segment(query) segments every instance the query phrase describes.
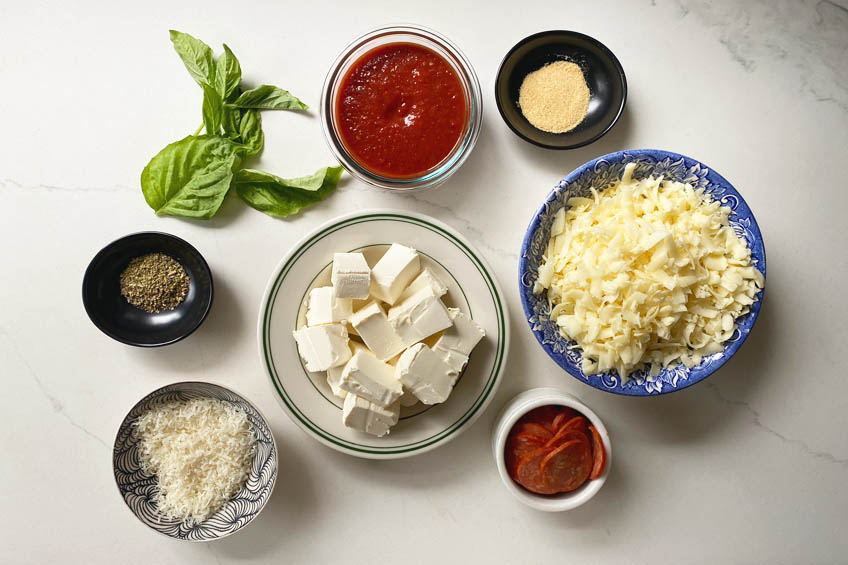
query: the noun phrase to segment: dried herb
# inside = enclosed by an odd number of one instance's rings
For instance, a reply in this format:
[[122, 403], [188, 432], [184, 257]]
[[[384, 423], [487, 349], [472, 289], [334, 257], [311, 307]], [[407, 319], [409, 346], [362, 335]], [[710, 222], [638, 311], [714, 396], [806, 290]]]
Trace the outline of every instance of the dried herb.
[[152, 253], [132, 259], [120, 276], [120, 285], [121, 293], [131, 305], [150, 313], [156, 313], [175, 309], [185, 298], [189, 289], [189, 277], [180, 263], [171, 257], [162, 253]]

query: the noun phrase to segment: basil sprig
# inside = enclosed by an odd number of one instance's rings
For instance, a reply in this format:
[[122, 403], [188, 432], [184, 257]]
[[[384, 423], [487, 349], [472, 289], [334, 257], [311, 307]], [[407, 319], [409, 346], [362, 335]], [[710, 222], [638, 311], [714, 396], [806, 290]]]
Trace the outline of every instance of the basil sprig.
[[[275, 86], [263, 85], [246, 91], [241, 88], [241, 65], [227, 44], [222, 55], [216, 60], [211, 48], [203, 42], [187, 34], [170, 30], [171, 41], [189, 73], [203, 91], [202, 114], [203, 124], [196, 133], [166, 146], [145, 167], [141, 176], [142, 191], [149, 206], [158, 214], [203, 219], [215, 216], [232, 186], [241, 199], [254, 208], [275, 217], [290, 216], [323, 199], [336, 189], [342, 173], [342, 167], [325, 167], [306, 177], [286, 179], [261, 171], [241, 168], [243, 161], [260, 153], [265, 143], [260, 110], [305, 110], [309, 107], [287, 91]], [[197, 134], [205, 127], [205, 135]]]

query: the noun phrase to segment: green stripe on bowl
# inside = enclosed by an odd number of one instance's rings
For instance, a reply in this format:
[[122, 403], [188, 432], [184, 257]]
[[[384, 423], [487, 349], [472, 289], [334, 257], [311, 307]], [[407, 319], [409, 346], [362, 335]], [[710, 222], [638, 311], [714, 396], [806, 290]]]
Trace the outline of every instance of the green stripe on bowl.
[[[383, 213], [375, 213], [348, 219], [329, 225], [312, 236], [294, 251], [278, 273], [264, 307], [262, 333], [262, 347], [264, 360], [273, 384], [283, 403], [302, 425], [326, 441], [348, 450], [379, 455], [406, 453], [418, 450], [441, 441], [454, 433], [478, 412], [494, 388], [503, 363], [506, 351], [504, 341], [506, 319], [501, 297], [491, 275], [483, 266], [482, 262], [471, 248], [444, 229], [425, 220], [401, 214]], [[410, 444], [381, 448], [351, 442], [338, 437], [322, 429], [309, 419], [289, 397], [277, 373], [270, 347], [270, 321], [277, 293], [291, 268], [303, 254], [316, 243], [328, 235], [344, 227], [377, 220], [388, 220], [404, 222], [427, 228], [438, 233], [450, 241], [470, 259], [485, 280], [496, 309], [498, 324], [498, 338], [495, 361], [484, 389], [471, 408], [451, 425], [434, 435]]]

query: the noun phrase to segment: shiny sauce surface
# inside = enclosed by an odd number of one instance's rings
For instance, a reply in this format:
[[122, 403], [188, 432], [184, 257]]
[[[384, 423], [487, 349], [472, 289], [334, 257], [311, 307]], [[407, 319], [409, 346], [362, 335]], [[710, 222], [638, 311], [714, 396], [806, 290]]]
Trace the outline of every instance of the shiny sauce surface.
[[369, 50], [355, 62], [341, 81], [336, 103], [336, 121], [342, 142], [349, 153], [359, 165], [377, 175], [393, 178], [409, 178], [422, 175], [443, 161], [453, 150], [464, 131], [467, 119], [466, 101], [461, 82], [455, 71], [443, 57], [426, 47], [409, 43], [392, 43]]

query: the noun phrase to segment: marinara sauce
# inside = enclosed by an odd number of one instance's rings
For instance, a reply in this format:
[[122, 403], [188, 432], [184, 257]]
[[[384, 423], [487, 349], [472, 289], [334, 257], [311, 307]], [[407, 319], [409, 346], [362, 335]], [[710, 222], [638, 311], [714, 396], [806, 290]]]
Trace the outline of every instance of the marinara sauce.
[[413, 43], [391, 43], [369, 50], [356, 61], [341, 81], [336, 102], [336, 120], [342, 142], [354, 160], [367, 170], [384, 177], [403, 178], [419, 176], [438, 164], [451, 153], [463, 133], [467, 119], [465, 95], [458, 75], [445, 59], [430, 49]]

